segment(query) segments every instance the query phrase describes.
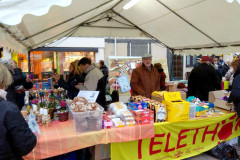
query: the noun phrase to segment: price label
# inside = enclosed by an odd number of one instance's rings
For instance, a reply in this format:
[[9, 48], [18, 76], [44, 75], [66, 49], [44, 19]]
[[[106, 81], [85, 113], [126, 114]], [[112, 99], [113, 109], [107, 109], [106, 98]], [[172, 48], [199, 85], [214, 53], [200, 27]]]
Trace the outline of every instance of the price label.
[[180, 92], [167, 92], [169, 93], [164, 93], [164, 97], [165, 101], [174, 101], [181, 100], [181, 96]]

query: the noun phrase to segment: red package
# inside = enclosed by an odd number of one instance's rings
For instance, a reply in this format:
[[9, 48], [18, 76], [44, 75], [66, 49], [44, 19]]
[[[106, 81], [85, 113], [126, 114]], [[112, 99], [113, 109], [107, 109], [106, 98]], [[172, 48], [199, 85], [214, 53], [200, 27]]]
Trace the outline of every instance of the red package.
[[154, 123], [154, 118], [149, 116], [150, 117], [145, 117], [135, 118], [136, 124], [140, 125], [145, 124], [149, 124]]
[[154, 118], [154, 114], [152, 110], [146, 109], [144, 110], [138, 110], [132, 111], [133, 115], [135, 115], [133, 116], [137, 118], [146, 117], [150, 117]]

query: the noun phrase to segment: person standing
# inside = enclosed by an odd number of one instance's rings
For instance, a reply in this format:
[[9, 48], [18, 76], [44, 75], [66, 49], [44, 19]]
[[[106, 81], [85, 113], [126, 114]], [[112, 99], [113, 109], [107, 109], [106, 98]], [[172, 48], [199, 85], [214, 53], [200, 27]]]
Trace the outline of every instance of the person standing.
[[218, 58], [217, 57], [213, 57], [212, 59], [212, 63], [211, 64], [214, 68], [218, 75], [220, 80], [222, 81], [222, 75], [221, 71], [223, 70], [219, 69], [218, 62]]
[[132, 90], [132, 94], [133, 96], [138, 95], [144, 96], [150, 99], [152, 92], [161, 90], [160, 89], [160, 76], [158, 71], [152, 64], [152, 56], [148, 54], [146, 54], [142, 56], [142, 65], [139, 67], [133, 70], [131, 79], [130, 83]]
[[69, 98], [69, 99], [73, 99], [78, 95], [79, 91], [80, 90], [75, 87], [78, 83], [84, 83], [84, 77], [81, 75], [82, 73], [81, 67], [78, 66], [79, 59], [75, 61], [70, 63], [69, 70], [69, 76], [67, 82], [60, 78], [60, 75], [56, 73], [52, 75], [52, 76], [58, 84], [58, 87], [61, 87], [68, 91], [67, 94]]
[[226, 73], [229, 69], [228, 65], [223, 61], [223, 55], [221, 55], [223, 54], [219, 55], [218, 64], [217, 62], [218, 66], [218, 70], [221, 76], [225, 76]]
[[165, 75], [164, 71], [162, 67], [162, 64], [160, 63], [155, 63], [154, 66], [158, 71], [160, 76], [160, 90], [162, 91], [166, 89], [165, 85], [166, 73]]
[[201, 58], [196, 58], [196, 61], [194, 65], [194, 68], [198, 67], [201, 63]]
[[208, 95], [210, 91], [220, 90], [221, 88], [221, 82], [217, 73], [210, 63], [210, 58], [207, 56], [203, 56], [202, 59], [202, 63], [197, 67], [192, 70], [189, 77], [188, 84], [188, 96], [194, 96], [198, 98], [203, 101], [208, 101]]
[[4, 90], [7, 89], [13, 82], [13, 78], [10, 72], [6, 66], [2, 63], [0, 63], [0, 118], [0, 159], [3, 160], [22, 160], [22, 156], [24, 156], [31, 152], [32, 150], [35, 146], [37, 142], [37, 138], [36, 137], [29, 128], [27, 122], [26, 122], [18, 108], [18, 106], [11, 102], [7, 101], [7, 92]]
[[233, 102], [234, 105], [237, 112], [238, 116], [240, 116], [240, 59], [236, 59], [235, 62], [236, 65], [233, 66], [234, 74], [234, 78], [232, 86], [232, 88], [229, 99], [227, 104]]
[[85, 75], [85, 79], [84, 83], [80, 83], [77, 85], [75, 87], [81, 90], [94, 91], [99, 91], [99, 94], [96, 101], [98, 104], [105, 108], [106, 103], [105, 92], [106, 82], [106, 78], [103, 74], [95, 65], [96, 64], [92, 64], [90, 59], [86, 57], [83, 57], [79, 62], [78, 64], [82, 69], [86, 76]]
[[100, 70], [102, 71], [103, 75], [107, 77], [108, 79], [108, 74], [109, 72], [107, 66], [105, 65], [103, 60], [100, 60], [99, 62]]

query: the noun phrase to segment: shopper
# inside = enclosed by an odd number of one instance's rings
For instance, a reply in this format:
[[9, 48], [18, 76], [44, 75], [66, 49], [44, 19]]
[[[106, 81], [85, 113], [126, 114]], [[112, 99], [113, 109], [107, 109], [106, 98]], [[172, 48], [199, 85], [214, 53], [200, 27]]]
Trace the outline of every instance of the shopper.
[[23, 156], [27, 155], [35, 146], [37, 141], [35, 136], [29, 128], [28, 125], [23, 117], [20, 112], [17, 106], [13, 103], [6, 100], [7, 92], [4, 90], [7, 88], [13, 83], [13, 79], [11, 74], [6, 66], [2, 63], [0, 63], [0, 118], [0, 159], [3, 160], [21, 160]]
[[219, 69], [218, 62], [218, 58], [217, 57], [213, 57], [212, 59], [212, 63], [211, 64], [214, 68], [218, 75], [220, 80], [222, 81], [222, 72], [221, 71], [223, 70]]
[[162, 67], [162, 64], [160, 63], [155, 63], [154, 66], [158, 71], [160, 76], [160, 90], [162, 91], [166, 89], [165, 83], [166, 77], [166, 73], [165, 75], [164, 71]]
[[203, 56], [202, 59], [202, 63], [197, 67], [192, 70], [189, 77], [188, 84], [188, 96], [194, 96], [198, 98], [203, 101], [208, 101], [208, 95], [210, 91], [219, 90], [221, 89], [221, 82], [218, 75], [214, 68], [210, 65], [210, 58], [207, 56]]
[[108, 79], [108, 72], [109, 74], [107, 66], [105, 65], [103, 60], [100, 60], [99, 62], [100, 70], [102, 71], [103, 75], [107, 77]]
[[201, 58], [196, 58], [196, 61], [194, 65], [194, 68], [198, 67], [201, 63]]
[[[33, 86], [32, 80], [30, 78], [26, 77], [26, 74], [22, 72], [22, 71], [19, 67], [18, 69], [17, 62], [15, 60], [11, 59], [10, 58], [9, 62], [12, 67], [13, 68], [17, 68], [18, 72], [21, 73], [22, 77], [20, 81], [19, 79], [16, 83], [15, 81], [14, 86], [17, 93], [16, 94], [16, 101], [19, 108], [21, 110], [25, 103], [25, 91], [31, 89]], [[13, 69], [13, 75], [15, 75], [15, 71]]]
[[223, 54], [219, 55], [218, 64], [217, 62], [218, 66], [218, 72], [219, 72], [221, 76], [225, 76], [226, 73], [229, 69], [228, 65], [223, 61], [223, 55], [221, 55]]
[[98, 104], [105, 108], [106, 103], [105, 92], [106, 82], [106, 78], [100, 70], [93, 64], [91, 64], [91, 60], [89, 58], [85, 57], [79, 61], [78, 65], [82, 68], [84, 73], [86, 74], [84, 83], [80, 83], [75, 87], [81, 90], [95, 91], [99, 91], [99, 94], [96, 101]]
[[146, 54], [142, 56], [142, 65], [139, 67], [133, 70], [133, 71], [130, 83], [132, 90], [132, 94], [133, 96], [137, 95], [146, 96], [144, 97], [150, 98], [153, 91], [159, 91], [160, 89], [160, 76], [158, 71], [152, 64], [152, 56], [148, 54]]
[[6, 91], [7, 93], [7, 100], [16, 104], [17, 106], [17, 92], [15, 87], [19, 85], [18, 84], [22, 83], [23, 79], [23, 76], [20, 68], [17, 67], [16, 63], [11, 60], [1, 60], [1, 63], [5, 64], [6, 66], [9, 70], [12, 75], [13, 79], [13, 80], [12, 84], [8, 87]]
[[82, 75], [82, 69], [78, 65], [79, 60], [77, 60], [75, 61], [70, 63], [69, 72], [69, 76], [67, 81], [64, 81], [61, 77], [60, 79], [60, 75], [54, 72], [52, 76], [58, 84], [58, 87], [61, 87], [68, 91], [67, 94], [69, 99], [73, 99], [78, 95], [79, 91], [80, 90], [75, 87], [78, 83], [84, 83], [84, 77]]
[[234, 78], [232, 86], [232, 90], [230, 95], [228, 103], [233, 102], [234, 105], [237, 112], [238, 116], [240, 116], [240, 59], [236, 59], [235, 61], [236, 65], [234, 67], [233, 65], [234, 74]]

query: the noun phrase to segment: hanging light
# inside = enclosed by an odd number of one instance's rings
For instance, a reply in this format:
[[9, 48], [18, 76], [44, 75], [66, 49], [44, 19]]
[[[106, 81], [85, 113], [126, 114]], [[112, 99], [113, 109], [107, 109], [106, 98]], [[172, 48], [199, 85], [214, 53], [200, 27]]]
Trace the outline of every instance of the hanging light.
[[140, 0], [131, 0], [131, 1], [124, 5], [123, 8], [125, 10], [129, 9], [138, 3]]

